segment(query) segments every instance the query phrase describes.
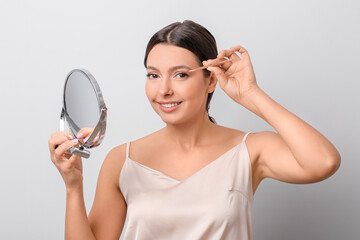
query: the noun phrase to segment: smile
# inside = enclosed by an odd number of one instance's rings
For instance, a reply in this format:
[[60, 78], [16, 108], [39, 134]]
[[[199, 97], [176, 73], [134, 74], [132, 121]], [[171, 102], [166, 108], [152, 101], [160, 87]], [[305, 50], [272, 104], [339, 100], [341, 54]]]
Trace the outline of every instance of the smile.
[[162, 106], [167, 107], [167, 108], [176, 106], [180, 104], [182, 102], [177, 102], [179, 103], [164, 104], [161, 104]]
[[162, 103], [158, 103], [160, 107], [160, 109], [164, 112], [168, 113], [176, 110], [182, 102], [177, 102], [179, 103], [166, 103], [166, 104], [164, 103], [160, 104]]

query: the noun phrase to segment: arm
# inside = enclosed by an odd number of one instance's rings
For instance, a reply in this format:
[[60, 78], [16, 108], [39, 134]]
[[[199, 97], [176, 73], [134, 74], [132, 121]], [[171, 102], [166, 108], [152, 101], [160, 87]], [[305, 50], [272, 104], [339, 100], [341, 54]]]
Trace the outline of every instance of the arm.
[[66, 207], [65, 232], [65, 239], [110, 239], [119, 238], [124, 224], [126, 213], [126, 205], [119, 188], [119, 175], [125, 160], [125, 144], [111, 150], [104, 161], [99, 176], [94, 203], [88, 218], [84, 203], [83, 190], [82, 162], [79, 156], [67, 154], [66, 150], [78, 143], [72, 137], [63, 132], [55, 132], [49, 141], [49, 148], [52, 161], [58, 169], [65, 183], [67, 192]]
[[79, 189], [67, 190], [66, 206], [65, 229], [65, 239], [69, 240], [72, 239], [87, 239], [92, 240], [96, 239], [90, 227], [88, 220], [84, 202], [83, 192], [82, 185]]
[[[208, 67], [207, 69], [214, 73], [216, 78], [219, 82], [221, 87], [232, 99], [268, 122], [278, 133], [267, 131], [255, 134], [250, 137], [249, 141], [254, 141], [255, 150], [253, 154], [255, 158], [254, 162], [257, 169], [255, 174], [261, 179], [267, 177], [273, 178], [281, 181], [293, 183], [309, 183], [322, 180], [330, 176], [339, 168], [341, 160], [340, 154], [332, 144], [320, 133], [301, 119], [284, 108], [272, 99], [258, 87], [249, 54], [246, 49], [240, 46], [236, 46], [227, 50], [222, 50], [216, 59], [202, 62], [207, 65], [223, 60], [225, 56], [229, 58], [233, 61], [222, 64], [222, 67]], [[236, 52], [241, 52], [241, 58], [235, 53]]]
[[122, 231], [126, 216], [126, 204], [119, 188], [119, 175], [125, 159], [125, 145], [122, 145], [111, 150], [104, 161], [100, 171], [93, 205], [88, 217], [87, 218], [84, 202], [82, 187], [78, 189], [67, 192], [66, 222], [65, 227], [65, 239], [119, 239]]
[[236, 101], [269, 123], [278, 133], [267, 131], [261, 133], [255, 134], [254, 139], [259, 147], [258, 152], [258, 165], [263, 167], [258, 171], [262, 173], [262, 178], [268, 177], [282, 181], [292, 183], [311, 183], [323, 180], [331, 176], [339, 168], [341, 160], [340, 154], [332, 144], [319, 132], [301, 119], [284, 108], [272, 99], [264, 92], [260, 88], [256, 88], [240, 99]]
[[96, 237], [96, 239], [119, 239], [126, 219], [127, 208], [125, 200], [119, 188], [119, 178], [122, 167], [126, 158], [126, 145], [124, 144], [111, 150], [105, 160], [100, 171], [93, 205], [88, 217], [90, 226]]

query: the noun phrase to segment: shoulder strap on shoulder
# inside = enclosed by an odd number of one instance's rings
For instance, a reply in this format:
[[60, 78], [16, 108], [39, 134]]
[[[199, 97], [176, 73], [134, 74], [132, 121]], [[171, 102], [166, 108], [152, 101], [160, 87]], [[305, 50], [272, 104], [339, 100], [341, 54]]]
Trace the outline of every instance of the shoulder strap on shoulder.
[[243, 143], [246, 139], [249, 133], [250, 134], [252, 132], [247, 132], [244, 136], [242, 141]]
[[129, 157], [129, 154], [130, 142], [127, 142], [126, 151], [126, 157]]

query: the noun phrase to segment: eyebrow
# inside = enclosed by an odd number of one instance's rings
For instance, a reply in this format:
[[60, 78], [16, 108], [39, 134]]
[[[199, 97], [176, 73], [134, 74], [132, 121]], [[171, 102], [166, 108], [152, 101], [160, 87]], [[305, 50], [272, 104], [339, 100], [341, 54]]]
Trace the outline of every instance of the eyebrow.
[[[173, 71], [179, 69], [190, 69], [188, 70], [192, 69], [188, 66], [184, 65], [179, 65], [177, 66], [172, 67], [168, 70], [171, 71]], [[151, 66], [147, 66], [147, 69], [152, 69], [158, 71], [160, 70], [156, 68]]]

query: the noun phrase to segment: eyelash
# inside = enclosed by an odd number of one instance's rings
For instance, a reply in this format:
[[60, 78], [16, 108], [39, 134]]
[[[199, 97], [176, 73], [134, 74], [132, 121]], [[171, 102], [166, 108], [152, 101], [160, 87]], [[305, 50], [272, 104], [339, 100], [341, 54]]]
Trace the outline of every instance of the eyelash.
[[[180, 73], [175, 74], [177, 75], [181, 74], [185, 76], [181, 78], [185, 78], [189, 76], [188, 74], [180, 72]], [[152, 76], [158, 76], [155, 74], [146, 74], [146, 77], [149, 78]]]
[[183, 72], [177, 74], [175, 75], [181, 74], [185, 76], [183, 78], [190, 76], [189, 75], [185, 73], [181, 73]]
[[157, 75], [155, 74], [146, 74], [146, 77], [149, 78], [152, 76]]

